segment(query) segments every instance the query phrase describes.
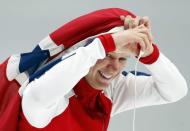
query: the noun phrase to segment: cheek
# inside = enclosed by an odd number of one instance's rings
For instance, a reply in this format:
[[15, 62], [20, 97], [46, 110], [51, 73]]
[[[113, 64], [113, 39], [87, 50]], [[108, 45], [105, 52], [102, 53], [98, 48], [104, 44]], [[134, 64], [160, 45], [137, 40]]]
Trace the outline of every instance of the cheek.
[[91, 78], [95, 79], [99, 74], [98, 75], [98, 71], [106, 68], [106, 62], [102, 60], [98, 60], [94, 66], [90, 68], [89, 74]]
[[121, 64], [121, 68], [124, 69], [127, 65], [127, 61], [126, 61]]
[[123, 69], [127, 66], [127, 62], [126, 62], [121, 65], [121, 69], [119, 70], [125, 70]]
[[98, 60], [94, 66], [95, 69], [98, 70], [102, 68], [105, 68], [108, 63], [106, 60]]
[[117, 76], [121, 71], [123, 71], [126, 66], [126, 63], [122, 63], [122, 65], [121, 63], [117, 72]]
[[98, 60], [94, 66], [90, 68], [89, 74], [90, 72], [91, 76], [93, 76], [97, 75], [98, 71], [99, 70], [103, 68], [105, 68], [105, 62], [102, 60]]

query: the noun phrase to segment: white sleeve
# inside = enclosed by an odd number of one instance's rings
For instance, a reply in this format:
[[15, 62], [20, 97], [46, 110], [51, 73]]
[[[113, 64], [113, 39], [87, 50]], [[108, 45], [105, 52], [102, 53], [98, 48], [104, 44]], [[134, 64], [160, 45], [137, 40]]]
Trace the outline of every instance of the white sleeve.
[[[137, 108], [147, 106], [164, 104], [178, 101], [180, 99], [186, 95], [188, 90], [187, 85], [185, 80], [174, 64], [167, 58], [161, 53], [157, 61], [152, 64], [148, 65], [145, 65], [150, 72], [151, 72], [151, 76], [137, 76], [136, 79], [136, 99], [135, 104]], [[119, 76], [115, 82], [113, 82], [112, 89], [112, 99], [113, 105], [112, 112], [112, 116], [121, 112], [135, 108], [134, 107], [134, 93], [135, 77], [133, 74], [129, 73], [126, 77], [122, 75]]]
[[60, 107], [62, 111], [67, 106], [59, 103], [64, 103], [64, 98], [78, 82], [79, 80], [87, 74], [90, 68], [90, 67], [94, 65], [98, 59], [101, 59], [105, 57], [105, 51], [103, 46], [101, 42], [97, 37], [92, 43], [85, 47], [81, 47], [76, 50], [73, 55], [63, 60], [57, 64], [49, 70], [43, 75], [40, 78], [36, 79], [27, 85], [27, 86], [23, 93], [22, 104], [22, 106], [23, 112], [25, 116], [30, 123], [31, 124], [36, 127], [41, 128], [45, 126], [59, 113], [60, 113]]

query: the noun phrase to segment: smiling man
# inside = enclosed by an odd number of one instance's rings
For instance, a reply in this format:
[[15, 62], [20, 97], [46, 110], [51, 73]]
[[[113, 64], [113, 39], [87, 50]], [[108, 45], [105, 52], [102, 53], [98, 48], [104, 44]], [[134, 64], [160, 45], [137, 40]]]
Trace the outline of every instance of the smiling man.
[[102, 89], [102, 90], [109, 86], [109, 85], [114, 78], [119, 74], [126, 64], [127, 60], [127, 54], [125, 53], [119, 53], [113, 52], [106, 54], [106, 56], [107, 57], [102, 60], [98, 60], [96, 64], [92, 67], [91, 67], [89, 72], [85, 77], [89, 84], [93, 86], [93, 87], [98, 89]]
[[[55, 64], [54, 66], [41, 76], [33, 80], [22, 89], [22, 109], [19, 121], [18, 131], [59, 131], [63, 130], [70, 131], [106, 131], [109, 124], [110, 117], [127, 110], [133, 109], [134, 99], [134, 93], [135, 77], [131, 72], [124, 76], [122, 72], [127, 63], [127, 57], [131, 56], [135, 57], [139, 56], [140, 48], [144, 53], [140, 60], [146, 67], [150, 71], [151, 75], [137, 76], [136, 107], [141, 107], [169, 103], [177, 101], [187, 94], [187, 87], [186, 82], [183, 77], [173, 63], [161, 53], [155, 44], [153, 44], [153, 38], [150, 29], [149, 21], [147, 17], [137, 18], [122, 17], [124, 24], [122, 29], [113, 33], [103, 34], [96, 36], [92, 41], [92, 42], [84, 47], [80, 47], [66, 55], [62, 57], [60, 62]], [[46, 42], [52, 42], [49, 38], [46, 38]]]

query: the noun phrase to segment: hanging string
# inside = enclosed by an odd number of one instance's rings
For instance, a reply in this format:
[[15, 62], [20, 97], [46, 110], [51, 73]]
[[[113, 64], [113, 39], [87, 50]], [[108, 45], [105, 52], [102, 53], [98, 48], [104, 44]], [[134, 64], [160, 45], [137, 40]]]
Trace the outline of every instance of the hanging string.
[[135, 127], [136, 113], [136, 81], [137, 73], [137, 69], [139, 61], [139, 60], [142, 56], [144, 53], [145, 52], [141, 51], [140, 52], [136, 61], [135, 66], [135, 79], [134, 92], [134, 103], [133, 116], [133, 129], [132, 127], [133, 130], [131, 131], [135, 131]]

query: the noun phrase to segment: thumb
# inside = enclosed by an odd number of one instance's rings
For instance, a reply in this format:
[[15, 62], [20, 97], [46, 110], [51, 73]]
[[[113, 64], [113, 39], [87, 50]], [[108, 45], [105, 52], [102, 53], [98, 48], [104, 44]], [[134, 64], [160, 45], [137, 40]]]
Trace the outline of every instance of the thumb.
[[120, 18], [123, 22], [125, 20], [125, 16], [123, 15], [121, 15]]

